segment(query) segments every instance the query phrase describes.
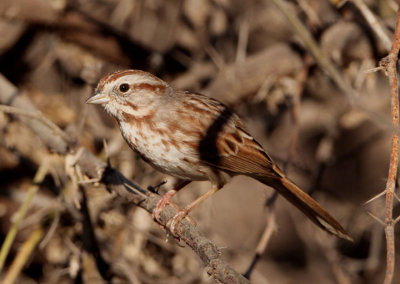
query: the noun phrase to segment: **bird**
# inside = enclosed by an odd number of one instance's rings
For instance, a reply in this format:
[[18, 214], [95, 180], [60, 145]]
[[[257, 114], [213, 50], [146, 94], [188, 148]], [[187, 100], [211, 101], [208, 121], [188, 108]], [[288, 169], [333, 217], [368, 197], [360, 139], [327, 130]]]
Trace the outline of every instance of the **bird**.
[[167, 224], [170, 231], [176, 235], [176, 226], [196, 206], [219, 190], [235, 176], [242, 175], [250, 177], [274, 189], [309, 218], [312, 222], [325, 231], [342, 239], [351, 240], [350, 236], [337, 220], [315, 200], [287, 177], [270, 156], [248, 131], [239, 116], [223, 103], [213, 98], [196, 92], [176, 90], [163, 80], [145, 71], [129, 69], [106, 74], [99, 82], [92, 97], [85, 103], [101, 105], [107, 113], [116, 119], [123, 137], [132, 150], [157, 170], [177, 178], [178, 182], [162, 196], [153, 213], [154, 220], [159, 221], [162, 209], [169, 204], [173, 204], [172, 199], [177, 192], [192, 181], [208, 181], [212, 184], [209, 190], [179, 211]]

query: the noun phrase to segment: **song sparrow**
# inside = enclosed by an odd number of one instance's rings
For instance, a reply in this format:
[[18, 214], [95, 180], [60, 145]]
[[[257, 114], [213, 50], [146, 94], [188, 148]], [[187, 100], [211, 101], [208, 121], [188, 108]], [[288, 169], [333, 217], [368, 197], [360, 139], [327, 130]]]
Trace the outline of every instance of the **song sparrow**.
[[238, 116], [222, 103], [214, 99], [198, 93], [175, 90], [164, 81], [149, 73], [137, 70], [125, 70], [106, 75], [98, 84], [94, 96], [88, 99], [87, 103], [103, 105], [106, 111], [117, 120], [123, 137], [132, 149], [155, 168], [165, 173], [179, 178], [182, 182], [163, 196], [152, 214], [157, 220], [163, 207], [171, 203], [171, 199], [177, 191], [192, 181], [209, 180], [212, 185], [210, 190], [180, 211], [171, 221], [168, 228], [174, 233], [176, 224], [190, 212], [198, 204], [224, 186], [230, 178], [236, 175], [247, 175], [275, 189], [284, 197], [299, 209], [312, 221], [327, 232], [345, 239], [351, 239], [347, 232], [341, 226], [323, 207], [286, 177], [257, 141], [248, 133]]

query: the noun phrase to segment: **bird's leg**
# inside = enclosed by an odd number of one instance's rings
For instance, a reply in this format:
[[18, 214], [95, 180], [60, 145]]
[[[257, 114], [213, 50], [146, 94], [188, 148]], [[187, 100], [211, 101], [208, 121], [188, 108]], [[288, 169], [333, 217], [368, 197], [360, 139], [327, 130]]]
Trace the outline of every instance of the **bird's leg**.
[[180, 221], [186, 217], [192, 209], [193, 209], [199, 204], [206, 199], [212, 195], [220, 189], [220, 187], [213, 185], [207, 192], [199, 197], [194, 201], [188, 205], [183, 209], [179, 210], [179, 212], [172, 218], [167, 222], [166, 226], [169, 230], [173, 236], [177, 236], [176, 229], [178, 228], [176, 228]]
[[190, 180], [180, 180], [172, 187], [174, 188], [170, 190], [165, 193], [158, 202], [152, 214], [153, 219], [158, 223], [161, 224], [160, 219], [161, 212], [165, 206], [169, 205], [169, 204], [173, 206], [175, 209], [179, 210], [179, 208], [174, 202], [173, 204], [172, 198], [179, 190], [183, 188], [191, 182]]

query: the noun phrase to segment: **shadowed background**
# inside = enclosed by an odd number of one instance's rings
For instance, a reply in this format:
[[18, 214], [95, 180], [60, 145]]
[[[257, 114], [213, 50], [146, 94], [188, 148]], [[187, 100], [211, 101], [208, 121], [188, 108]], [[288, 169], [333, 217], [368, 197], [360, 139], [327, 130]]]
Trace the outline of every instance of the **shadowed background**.
[[[116, 123], [101, 108], [84, 105], [99, 79], [108, 72], [130, 68], [143, 69], [160, 77], [176, 88], [201, 92], [224, 102], [240, 115], [250, 132], [297, 184], [310, 193], [341, 222], [355, 240], [353, 244], [337, 240], [318, 229], [295, 208], [279, 197], [274, 207], [277, 229], [251, 275], [252, 283], [381, 283], [385, 270], [385, 244], [382, 226], [367, 215], [368, 210], [381, 218], [384, 208], [383, 199], [364, 206], [366, 201], [384, 189], [389, 161], [390, 143], [389, 89], [384, 73], [368, 73], [388, 51], [384, 43], [377, 37], [352, 0], [337, 8], [333, 0], [289, 1], [287, 9], [299, 17], [314, 37], [323, 54], [335, 64], [343, 78], [360, 94], [353, 102], [341, 91], [310, 55], [300, 36], [292, 30], [288, 21], [271, 1], [196, 0], [130, 0], [88, 1], [2, 0], [0, 4], [0, 72], [29, 97], [43, 114], [103, 160], [110, 159], [111, 165], [145, 188], [167, 180], [159, 192], [166, 192], [173, 179], [155, 171], [132, 152], [123, 140]], [[16, 116], [0, 113], [0, 242], [4, 240], [39, 166], [46, 163], [50, 170], [33, 199], [3, 269], [5, 274], [19, 250], [39, 223], [45, 224], [44, 237], [24, 265], [17, 283], [101, 283], [112, 279], [113, 283], [213, 283], [204, 270], [199, 258], [190, 249], [177, 246], [173, 239], [165, 243], [166, 236], [145, 211], [121, 200], [100, 186], [85, 185], [84, 190], [78, 190], [65, 167], [65, 158], [51, 153], [33, 133]], [[240, 272], [245, 272], [249, 266], [270, 214], [265, 205], [273, 190], [247, 177], [236, 177], [227, 186], [198, 207], [191, 215], [201, 230], [220, 247], [224, 259]], [[397, 5], [393, 0], [364, 1], [389, 33], [394, 29]], [[177, 203], [183, 206], [210, 188], [209, 182], [195, 182], [177, 194]], [[112, 276], [103, 274], [101, 267], [112, 267]], [[396, 202], [394, 215], [400, 211]]]

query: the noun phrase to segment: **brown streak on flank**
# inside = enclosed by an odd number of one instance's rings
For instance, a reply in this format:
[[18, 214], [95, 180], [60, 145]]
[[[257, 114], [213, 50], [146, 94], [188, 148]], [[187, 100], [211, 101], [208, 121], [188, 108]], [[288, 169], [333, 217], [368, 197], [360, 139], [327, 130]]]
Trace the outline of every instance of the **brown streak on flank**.
[[190, 147], [196, 150], [198, 149], [198, 144], [197, 142], [189, 141], [182, 141], [181, 143], [185, 144]]
[[181, 150], [181, 146], [180, 143], [179, 143], [174, 139], [173, 138], [170, 142], [179, 152]]
[[138, 136], [139, 136], [143, 139], [147, 138], [145, 137], [143, 132], [140, 130], [137, 132]]
[[161, 142], [164, 146], [166, 151], [169, 151], [170, 149], [170, 145], [168, 141], [164, 139], [162, 139]]
[[176, 112], [177, 116], [183, 116], [187, 115], [187, 112], [182, 109], [178, 109], [174, 112]]
[[176, 121], [174, 121], [170, 122], [167, 126], [167, 128], [171, 134], [173, 134], [180, 128], [180, 124]]
[[198, 130], [194, 129], [195, 130], [191, 129], [188, 129], [182, 128], [177, 130], [181, 132], [181, 133], [187, 137], [195, 137], [200, 140], [203, 138], [203, 134]]
[[195, 165], [197, 168], [197, 165], [195, 161], [187, 158], [185, 157], [184, 156], [183, 161], [189, 165]]
[[170, 132], [169, 132], [165, 129], [161, 128], [157, 128], [156, 130], [155, 128], [155, 133], [156, 131], [159, 135], [163, 136], [167, 136]]
[[152, 120], [155, 114], [155, 111], [151, 112], [149, 114], [138, 117], [137, 116], [138, 123], [142, 124], [143, 123], [145, 122], [146, 123], [152, 127], [153, 129], [154, 125], [154, 124]]

